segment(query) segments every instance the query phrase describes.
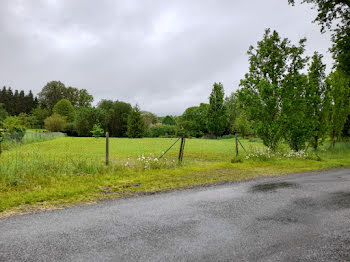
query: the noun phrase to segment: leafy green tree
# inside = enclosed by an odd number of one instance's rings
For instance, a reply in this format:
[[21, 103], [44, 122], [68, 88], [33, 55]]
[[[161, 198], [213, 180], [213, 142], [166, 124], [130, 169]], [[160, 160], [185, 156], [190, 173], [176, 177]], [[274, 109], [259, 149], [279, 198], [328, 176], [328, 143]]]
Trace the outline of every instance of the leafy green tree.
[[75, 122], [74, 121], [75, 127], [75, 131], [77, 132], [78, 136], [91, 136], [91, 130], [93, 129], [94, 125], [99, 125], [103, 130], [106, 126], [107, 115], [106, 113], [103, 109], [90, 107], [82, 107], [77, 110]]
[[290, 41], [287, 39], [281, 39], [277, 32], [267, 29], [262, 40], [257, 43], [257, 47], [250, 46], [248, 53], [250, 65], [249, 70], [245, 77], [240, 83], [241, 88], [238, 93], [239, 99], [244, 109], [247, 113], [249, 118], [254, 121], [254, 128], [258, 136], [262, 139], [264, 144], [274, 150], [281, 139], [283, 135], [283, 120], [281, 112], [282, 104], [282, 92], [284, 81], [284, 77], [287, 72], [288, 68], [290, 48]]
[[66, 117], [56, 113], [45, 119], [45, 128], [50, 131], [53, 132], [60, 132], [64, 131], [67, 125]]
[[326, 139], [328, 131], [328, 124], [330, 105], [329, 94], [325, 80], [325, 71], [326, 67], [322, 60], [322, 55], [315, 52], [312, 58], [311, 64], [308, 70], [308, 82], [305, 94], [306, 104], [306, 110], [307, 122], [310, 127], [311, 144], [314, 149], [317, 150], [320, 144]]
[[50, 116], [50, 114], [49, 109], [40, 107], [39, 106], [33, 109], [32, 109], [31, 113], [33, 118], [32, 119], [32, 126], [36, 128], [44, 128], [44, 121], [46, 118]]
[[126, 136], [127, 128], [128, 116], [132, 109], [131, 105], [127, 103], [120, 101], [103, 100], [99, 103], [98, 107], [102, 109], [106, 112], [107, 116], [107, 119], [106, 130], [109, 131], [110, 135], [116, 137], [124, 137]]
[[158, 122], [157, 116], [154, 114], [150, 112], [144, 111], [142, 111], [141, 114], [143, 118], [145, 123], [145, 127], [147, 128], [151, 128], [150, 127]]
[[104, 135], [104, 131], [101, 126], [100, 124], [94, 124], [91, 132], [92, 136], [96, 138], [100, 137]]
[[55, 105], [62, 99], [64, 99], [64, 93], [66, 88], [64, 84], [62, 82], [58, 81], [51, 81], [46, 84], [43, 88], [39, 94], [39, 101], [42, 107], [49, 108], [49, 110], [52, 110]]
[[341, 138], [342, 131], [347, 120], [350, 109], [350, 98], [349, 100], [350, 92], [349, 83], [350, 81], [348, 76], [344, 74], [341, 70], [336, 70], [338, 71], [333, 72], [327, 77], [326, 82], [329, 87], [330, 91], [330, 100], [331, 104], [330, 119], [330, 132], [332, 143], [333, 148], [336, 142]]
[[93, 96], [88, 93], [86, 89], [79, 89], [71, 87], [66, 87], [62, 82], [58, 81], [51, 81], [46, 84], [43, 88], [39, 94], [39, 101], [42, 107], [46, 107], [50, 110], [52, 110], [55, 104], [61, 100], [66, 99], [70, 101], [74, 108], [85, 107], [90, 106], [93, 100]]
[[140, 138], [144, 136], [145, 130], [145, 124], [140, 111], [139, 107], [136, 105], [131, 111], [128, 117], [127, 134], [128, 137], [135, 138]]
[[224, 104], [224, 89], [222, 84], [220, 83], [214, 83], [212, 91], [209, 98], [208, 119], [208, 130], [210, 134], [217, 136], [221, 136], [224, 132], [228, 125], [227, 112], [226, 108]]
[[167, 125], [176, 125], [176, 119], [172, 116], [168, 115], [164, 117], [162, 121], [162, 124]]
[[245, 137], [253, 133], [251, 120], [250, 122], [245, 113], [241, 113], [236, 117], [232, 126], [232, 130], [235, 132], [239, 132], [242, 137]]
[[178, 121], [178, 124], [180, 128], [184, 128], [185, 133], [190, 136], [196, 137], [200, 137], [207, 133], [208, 132], [207, 123], [208, 114], [209, 106], [208, 104], [201, 103], [199, 107], [191, 107], [187, 108]]
[[60, 101], [56, 103], [56, 104], [53, 108], [53, 113], [59, 114], [66, 117], [68, 122], [70, 122], [74, 120], [75, 116], [75, 110], [70, 101], [66, 99], [61, 99]]
[[292, 150], [297, 151], [304, 149], [310, 137], [310, 131], [311, 125], [306, 113], [307, 107], [305, 96], [307, 85], [307, 76], [302, 73], [309, 58], [303, 56], [305, 49], [305, 45], [306, 39], [301, 39], [299, 42], [299, 46], [292, 45], [287, 49], [289, 50], [288, 55], [289, 61], [287, 65], [287, 72], [284, 76], [282, 87], [281, 106], [282, 111], [281, 113], [283, 124], [282, 128], [283, 130], [283, 136]]
[[[350, 75], [350, 0], [302, 0], [301, 3], [309, 3], [313, 5], [317, 11], [317, 15], [314, 21], [315, 22], [321, 25], [321, 33], [325, 32], [328, 28], [332, 33], [331, 37], [333, 44], [331, 50], [337, 66], [339, 70], [343, 71], [345, 74]], [[296, 1], [294, 0], [287, 0], [290, 4], [294, 5]]]

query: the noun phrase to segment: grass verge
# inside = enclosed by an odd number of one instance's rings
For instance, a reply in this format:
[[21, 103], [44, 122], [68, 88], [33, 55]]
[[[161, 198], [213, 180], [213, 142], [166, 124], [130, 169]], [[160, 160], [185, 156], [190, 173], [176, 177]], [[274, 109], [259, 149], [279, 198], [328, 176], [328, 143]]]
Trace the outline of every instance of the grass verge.
[[[173, 164], [177, 154], [176, 150], [167, 155], [169, 164], [160, 164], [153, 162], [145, 166], [145, 160], [138, 160], [141, 152], [156, 154], [172, 142], [168, 139], [112, 139], [112, 164], [106, 168], [103, 163], [103, 140], [83, 138], [62, 138], [54, 140], [22, 146], [4, 153], [0, 160], [0, 217], [36, 210], [48, 209], [67, 206], [77, 203], [91, 203], [99, 200], [151, 193], [225, 182], [230, 181], [240, 181], [263, 176], [270, 176], [321, 169], [350, 166], [350, 146], [346, 144], [340, 144], [333, 150], [326, 150], [318, 152], [318, 157], [303, 156], [303, 158], [271, 155], [267, 156], [250, 149], [250, 153], [241, 155], [241, 161], [232, 161], [233, 149], [233, 140], [205, 140], [195, 139], [187, 141], [185, 152], [185, 162], [181, 167]], [[248, 141], [243, 141], [247, 147], [252, 143]], [[262, 146], [257, 142], [255, 146], [260, 150]]]

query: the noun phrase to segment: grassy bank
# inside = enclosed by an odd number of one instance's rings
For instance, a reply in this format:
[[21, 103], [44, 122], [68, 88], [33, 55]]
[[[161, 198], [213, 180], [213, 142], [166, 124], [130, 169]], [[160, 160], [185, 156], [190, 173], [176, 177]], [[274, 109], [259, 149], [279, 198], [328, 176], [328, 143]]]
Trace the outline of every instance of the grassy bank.
[[60, 204], [81, 202], [114, 197], [119, 197], [139, 193], [152, 192], [213, 183], [225, 181], [232, 181], [248, 179], [260, 176], [271, 176], [286, 173], [345, 166], [350, 166], [350, 144], [340, 142], [335, 149], [329, 150], [325, 147], [316, 154], [291, 154], [285, 146], [281, 146], [278, 154], [266, 151], [259, 140], [242, 140], [243, 146], [247, 149], [247, 153], [240, 153], [240, 158], [231, 163], [234, 156], [234, 139], [221, 140], [187, 139], [183, 165], [179, 166], [176, 161], [178, 152], [179, 144], [167, 153], [163, 160], [157, 159], [176, 139], [155, 138], [133, 139], [114, 138], [110, 139], [110, 165], [105, 167], [104, 160], [105, 148], [104, 139], [63, 137], [53, 140], [22, 145], [3, 152], [0, 158], [0, 216], [16, 210], [26, 210], [29, 206], [44, 207]]

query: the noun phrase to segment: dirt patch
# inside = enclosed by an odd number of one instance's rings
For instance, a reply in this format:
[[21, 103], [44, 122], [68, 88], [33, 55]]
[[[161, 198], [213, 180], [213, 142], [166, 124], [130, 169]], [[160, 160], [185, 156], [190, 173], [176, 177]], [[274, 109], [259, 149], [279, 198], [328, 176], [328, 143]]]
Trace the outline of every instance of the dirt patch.
[[284, 182], [278, 182], [274, 183], [268, 183], [258, 184], [251, 187], [251, 191], [254, 192], [273, 192], [281, 188], [296, 188], [298, 185], [296, 183]]

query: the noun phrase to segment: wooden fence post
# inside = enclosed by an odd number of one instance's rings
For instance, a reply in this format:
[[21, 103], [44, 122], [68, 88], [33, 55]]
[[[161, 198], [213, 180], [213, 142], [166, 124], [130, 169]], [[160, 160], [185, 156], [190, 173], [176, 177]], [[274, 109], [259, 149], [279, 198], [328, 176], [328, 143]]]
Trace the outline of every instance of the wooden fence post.
[[109, 132], [106, 132], [106, 165], [109, 165]]
[[179, 163], [182, 163], [184, 151], [185, 142], [185, 138], [183, 136], [181, 139], [181, 143], [180, 148], [179, 155], [178, 159]]
[[238, 143], [237, 132], [235, 132], [235, 145], [236, 157], [237, 157], [239, 153], [238, 148]]

